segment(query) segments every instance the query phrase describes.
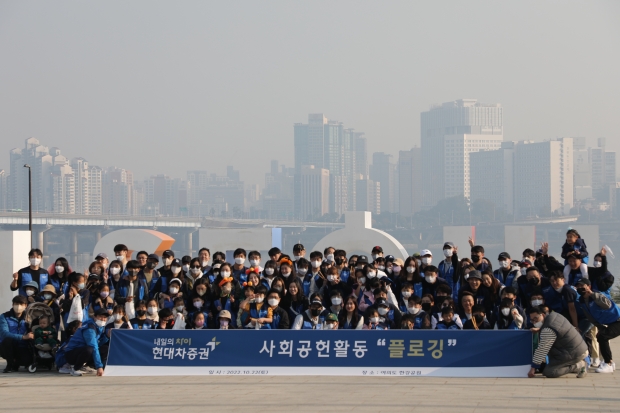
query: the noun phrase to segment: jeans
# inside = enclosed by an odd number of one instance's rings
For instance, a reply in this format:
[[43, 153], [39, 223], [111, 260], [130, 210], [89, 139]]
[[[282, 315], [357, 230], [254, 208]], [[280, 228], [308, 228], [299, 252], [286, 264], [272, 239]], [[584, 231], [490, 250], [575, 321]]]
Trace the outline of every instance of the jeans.
[[[67, 362], [73, 366], [74, 370], [79, 370], [84, 367], [85, 364], [92, 365], [94, 368], [93, 357], [94, 348], [89, 346], [85, 346], [70, 350], [65, 353], [65, 358]], [[108, 346], [106, 345], [102, 346], [99, 346], [99, 352], [101, 360], [105, 363], [106, 358], [107, 360]]]
[[[559, 363], [555, 360], [550, 357], [549, 362], [545, 367], [542, 373], [545, 377], [550, 378], [556, 378], [571, 373], [578, 373], [581, 367], [586, 365], [585, 364], [584, 359], [588, 354], [587, 350], [586, 352], [570, 361], [566, 362]], [[583, 362], [583, 365], [579, 364]]]

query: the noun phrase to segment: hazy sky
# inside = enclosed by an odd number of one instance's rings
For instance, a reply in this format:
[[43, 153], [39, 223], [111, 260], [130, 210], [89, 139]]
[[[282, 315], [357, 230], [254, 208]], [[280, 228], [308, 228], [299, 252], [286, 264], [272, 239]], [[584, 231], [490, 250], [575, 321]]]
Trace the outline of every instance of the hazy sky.
[[451, 2], [269, 1], [201, 2], [115, 1], [98, 2], [38, 1], [1, 1], [0, 9], [0, 168], [9, 169], [9, 149], [23, 146], [24, 139], [34, 135], [46, 146], [59, 146], [67, 157], [80, 156], [102, 167], [114, 165], [133, 170], [139, 179], [158, 172], [184, 178], [187, 169], [204, 169], [224, 175], [227, 163], [238, 167], [245, 182], [262, 184], [272, 158], [293, 166], [293, 123], [307, 121], [307, 113], [319, 112], [367, 134], [369, 150], [393, 153], [419, 144], [419, 114], [433, 104], [465, 97], [504, 105], [505, 139], [543, 139], [564, 136], [606, 137], [613, 149], [620, 151], [620, 2], [587, 1]]

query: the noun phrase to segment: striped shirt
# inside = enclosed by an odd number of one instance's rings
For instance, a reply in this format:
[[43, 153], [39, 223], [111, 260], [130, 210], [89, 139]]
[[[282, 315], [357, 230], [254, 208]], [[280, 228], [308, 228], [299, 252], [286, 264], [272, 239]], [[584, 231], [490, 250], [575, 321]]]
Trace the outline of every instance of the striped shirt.
[[532, 362], [531, 366], [535, 368], [539, 368], [541, 364], [545, 361], [545, 359], [557, 338], [556, 333], [552, 329], [548, 328], [543, 328], [540, 332], [540, 338], [538, 346], [534, 353]]

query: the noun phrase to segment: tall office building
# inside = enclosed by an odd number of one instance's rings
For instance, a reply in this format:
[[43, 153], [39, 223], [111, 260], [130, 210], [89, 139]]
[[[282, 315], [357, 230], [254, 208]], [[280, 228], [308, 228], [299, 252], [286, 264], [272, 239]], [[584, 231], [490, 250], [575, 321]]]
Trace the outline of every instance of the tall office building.
[[503, 110], [499, 104], [486, 105], [478, 102], [474, 99], [462, 99], [453, 102], [449, 102], [433, 107], [429, 111], [421, 113], [421, 130], [423, 199], [421, 204], [425, 208], [429, 208], [435, 205], [438, 201], [447, 197], [459, 195], [469, 197], [469, 153], [481, 150], [499, 149], [503, 136]]
[[421, 148], [416, 148], [406, 151], [399, 151], [398, 165], [399, 185], [399, 195], [398, 199], [399, 207], [399, 214], [404, 217], [411, 217], [421, 209], [422, 179], [422, 171]]
[[8, 188], [8, 178], [5, 170], [4, 169], [0, 169], [0, 211], [5, 211], [9, 208], [7, 208]]
[[538, 216], [548, 216], [552, 214], [569, 214], [573, 204], [573, 138], [562, 138], [544, 142], [535, 142], [528, 141], [518, 142], [515, 148], [515, 168], [514, 173], [515, 213], [518, 218], [522, 218]]
[[271, 160], [271, 171], [265, 175], [265, 186], [262, 195], [263, 208], [266, 218], [271, 219], [283, 219], [290, 220], [294, 218], [294, 208], [293, 204], [294, 196], [294, 179], [295, 173], [294, 168], [288, 168], [284, 165], [280, 166], [278, 160]]
[[356, 177], [363, 177], [360, 179], [367, 179], [369, 172], [368, 164], [367, 145], [367, 139], [365, 138], [363, 133], [356, 133], [354, 140], [355, 164], [355, 169], [354, 173]]
[[573, 153], [574, 167], [573, 171], [574, 197], [574, 201], [581, 201], [593, 198], [592, 185], [592, 173], [590, 161], [590, 156], [585, 137], [575, 137], [573, 140]]
[[302, 166], [300, 176], [301, 202], [300, 209], [301, 219], [310, 221], [315, 220], [321, 217], [325, 214], [329, 212], [329, 170], [322, 168], [317, 168], [313, 165]]
[[474, 152], [470, 154], [470, 177], [471, 181], [470, 200], [473, 203], [479, 200], [486, 200], [494, 203], [495, 207], [508, 214], [513, 214], [514, 208], [514, 171], [515, 165], [514, 160], [515, 142], [503, 142], [500, 149], [494, 150]]
[[[365, 178], [356, 180], [356, 211], [369, 211], [375, 214], [381, 214], [381, 198], [380, 183]], [[360, 178], [364, 178], [361, 175]]]
[[381, 152], [375, 152], [373, 155], [373, 162], [370, 168], [370, 178], [371, 180], [380, 184], [380, 197], [381, 211], [386, 212], [394, 213], [398, 212], [398, 198], [396, 190], [397, 186], [397, 169], [396, 165], [392, 160], [392, 155]]
[[596, 148], [590, 148], [590, 157], [592, 176], [592, 184], [593, 196], [600, 201], [608, 201], [609, 195], [609, 185], [615, 185], [616, 179], [616, 153], [613, 151], [606, 151], [606, 138], [598, 138], [597, 141], [598, 144]]

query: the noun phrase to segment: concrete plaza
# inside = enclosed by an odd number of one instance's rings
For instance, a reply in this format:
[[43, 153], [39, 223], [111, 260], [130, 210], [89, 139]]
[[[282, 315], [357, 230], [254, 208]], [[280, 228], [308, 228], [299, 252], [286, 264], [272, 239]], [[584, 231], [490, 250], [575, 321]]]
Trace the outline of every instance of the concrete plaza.
[[[345, 411], [394, 412], [488, 412], [512, 412], [527, 413], [556, 411], [569, 412], [620, 412], [620, 371], [613, 374], [597, 374], [592, 371], [585, 379], [577, 379], [572, 375], [557, 379], [536, 378], [532, 379], [463, 379], [441, 378], [330, 377], [312, 376], [285, 377], [229, 376], [205, 377], [98, 377], [91, 375], [76, 377], [45, 371], [30, 374], [22, 368], [18, 373], [0, 374], [0, 411], [23, 412], [174, 412], [213, 411], [324, 412]], [[612, 351], [620, 356], [620, 338], [612, 341]], [[0, 369], [4, 369], [5, 361], [1, 360]]]

